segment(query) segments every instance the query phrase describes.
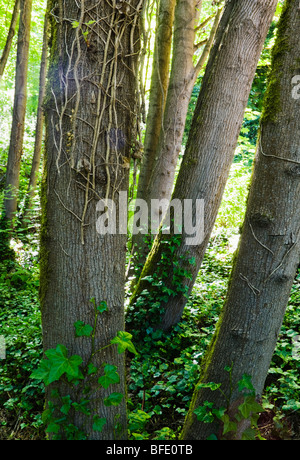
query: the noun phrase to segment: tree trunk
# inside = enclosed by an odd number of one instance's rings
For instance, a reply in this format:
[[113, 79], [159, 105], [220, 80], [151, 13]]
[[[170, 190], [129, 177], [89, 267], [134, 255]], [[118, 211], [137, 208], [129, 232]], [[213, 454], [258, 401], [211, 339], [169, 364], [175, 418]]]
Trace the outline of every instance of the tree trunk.
[[[257, 64], [277, 3], [275, 0], [241, 0], [237, 2], [227, 1], [216, 39], [216, 47], [212, 51], [198, 100], [185, 153], [172, 198], [183, 202], [187, 197], [193, 204], [193, 211], [184, 213], [187, 220], [192, 218], [195, 226], [196, 200], [204, 200], [204, 235], [201, 239], [201, 222], [197, 222], [196, 229], [201, 242], [197, 241], [189, 242], [191, 232], [183, 229], [181, 240], [172, 252], [172, 263], [170, 269], [163, 268], [162, 286], [166, 283], [173, 294], [160, 303], [164, 311], [160, 327], [166, 330], [179, 321], [188, 297], [192, 289], [203, 259], [204, 254], [213, 228], [233, 159], [234, 153]], [[132, 306], [144, 289], [149, 289], [149, 277], [158, 272], [158, 262], [164, 260], [164, 252], [171, 235], [163, 235], [161, 229], [149, 255], [131, 301]], [[178, 274], [175, 279], [173, 275], [175, 266]]]
[[[223, 369], [233, 364], [232, 379], [233, 391], [230, 405], [235, 407], [240, 396], [235, 386], [245, 373], [250, 375], [258, 398], [261, 397], [271, 360], [274, 351], [299, 261], [300, 249], [300, 218], [299, 211], [300, 189], [299, 181], [300, 165], [300, 132], [299, 103], [293, 97], [291, 81], [300, 70], [299, 63], [299, 46], [300, 16], [298, 0], [287, 0], [279, 23], [277, 37], [273, 53], [272, 68], [262, 116], [260, 133], [253, 176], [242, 234], [230, 281], [227, 298], [211, 346], [204, 360], [201, 382], [211, 382], [222, 383], [222, 389], [228, 389], [228, 375]], [[210, 434], [218, 432], [218, 425], [199, 423], [193, 411], [207, 400], [213, 402], [217, 408], [227, 406], [222, 393], [199, 389], [195, 392], [183, 433], [183, 439], [206, 439]]]
[[17, 210], [17, 198], [19, 186], [19, 179], [21, 159], [22, 154], [24, 133], [27, 95], [27, 84], [28, 62], [30, 35], [32, 0], [21, 0], [20, 13], [20, 20], [18, 38], [18, 43], [16, 67], [15, 90], [13, 116], [10, 144], [8, 157], [6, 177], [5, 198], [4, 202], [5, 218], [8, 220], [12, 220]]
[[48, 13], [45, 16], [44, 29], [43, 44], [40, 70], [39, 91], [39, 96], [36, 127], [34, 152], [33, 157], [27, 195], [24, 210], [25, 214], [29, 210], [36, 190], [38, 174], [40, 166], [44, 125], [44, 117], [43, 104], [45, 95], [45, 91], [48, 56], [48, 38], [49, 28]]
[[[66, 346], [70, 353], [80, 355], [86, 365], [90, 358], [91, 345], [88, 337], [75, 338], [74, 322], [81, 321], [89, 325], [94, 325], [94, 309], [91, 299], [95, 299], [96, 305], [106, 302], [109, 309], [98, 317], [94, 338], [96, 351], [106, 347], [119, 331], [124, 331], [124, 289], [127, 227], [121, 232], [105, 234], [97, 225], [101, 206], [110, 206], [109, 199], [116, 200], [116, 216], [119, 216], [118, 199], [121, 191], [127, 192], [129, 177], [128, 165], [135, 134], [137, 58], [139, 53], [139, 11], [143, 2], [99, 2], [95, 0], [76, 2], [69, 0], [58, 3], [54, 0], [50, 2], [51, 20], [51, 49], [45, 110], [46, 139], [45, 152], [45, 168], [42, 186], [41, 281], [40, 296], [41, 300], [44, 350], [54, 348], [59, 344]], [[77, 412], [72, 423], [88, 434], [89, 439], [127, 439], [125, 367], [125, 361], [114, 346], [105, 348], [94, 357], [93, 364], [99, 368], [105, 363], [116, 367], [121, 381], [106, 389], [91, 386], [93, 412], [107, 421], [102, 432], [93, 431], [93, 420], [84, 421], [84, 415]], [[113, 391], [124, 395], [121, 405], [107, 407], [103, 402]], [[47, 402], [53, 401], [51, 391], [47, 391]], [[121, 429], [116, 433], [115, 426], [117, 422]], [[78, 396], [72, 393], [71, 397], [78, 401]], [[58, 385], [59, 390], [64, 391], [64, 387]]]
[[[152, 137], [151, 144], [157, 143], [155, 151], [155, 160], [147, 172], [147, 184], [144, 183], [142, 197], [147, 203], [150, 209], [151, 199], [163, 199], [170, 200], [173, 190], [175, 174], [182, 143], [187, 113], [192, 91], [200, 71], [205, 63], [210, 51], [219, 21], [222, 8], [218, 10], [210, 36], [198, 61], [194, 64], [195, 42], [197, 30], [197, 24], [201, 12], [202, 4], [199, 0], [188, 1], [184, 0], [178, 0], [175, 9], [173, 52], [171, 72], [163, 118], [159, 131]], [[138, 258], [139, 264], [144, 265], [148, 252], [148, 246], [144, 234], [139, 233], [133, 237], [133, 243], [138, 245]], [[156, 215], [152, 214], [148, 228], [152, 225], [158, 228], [163, 216], [160, 214]]]
[[12, 43], [15, 33], [18, 19], [20, 11], [20, 0], [16, 0], [15, 3], [10, 26], [6, 42], [0, 61], [0, 81], [2, 79], [10, 52]]
[[[176, 0], [160, 0], [157, 21], [157, 28], [155, 38], [154, 56], [151, 83], [149, 103], [144, 144], [144, 151], [140, 171], [137, 192], [137, 199], [146, 199], [147, 188], [149, 183], [150, 175], [156, 162], [158, 143], [163, 120], [163, 116], [166, 102], [170, 73], [170, 65], [174, 15]], [[133, 235], [132, 242], [132, 246], [140, 248], [144, 247], [144, 234]]]

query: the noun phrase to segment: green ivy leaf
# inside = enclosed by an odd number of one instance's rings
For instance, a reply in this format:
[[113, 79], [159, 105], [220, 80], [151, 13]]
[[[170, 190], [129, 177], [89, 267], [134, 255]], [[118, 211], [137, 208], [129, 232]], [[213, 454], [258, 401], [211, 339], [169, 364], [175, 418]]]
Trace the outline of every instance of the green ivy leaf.
[[255, 390], [251, 380], [252, 379], [250, 375], [245, 374], [244, 373], [242, 378], [238, 383], [238, 387], [240, 392], [241, 392], [246, 389], [246, 390], [250, 390], [252, 393], [256, 391]]
[[68, 352], [66, 347], [62, 345], [58, 345], [55, 349], [46, 350], [45, 354], [50, 362], [50, 370], [48, 378], [48, 384], [58, 380], [65, 373], [71, 377], [78, 378], [82, 377], [79, 367], [82, 362], [82, 358], [77, 355], [72, 356], [68, 359]]
[[256, 439], [256, 435], [255, 430], [251, 429], [253, 428], [249, 428], [245, 430], [242, 434], [242, 440], [254, 440]]
[[118, 406], [121, 402], [123, 398], [123, 394], [115, 392], [116, 393], [113, 393], [106, 398], [104, 400], [104, 405], [108, 407], [111, 406]]
[[90, 400], [82, 399], [79, 404], [76, 402], [72, 403], [72, 405], [75, 409], [77, 411], [89, 416], [90, 414], [91, 416], [91, 411], [89, 407], [88, 406], [90, 402]]
[[49, 384], [49, 377], [51, 365], [49, 360], [41, 360], [39, 367], [35, 370], [34, 370], [30, 376], [30, 378], [31, 378], [43, 381], [46, 386]]
[[102, 432], [103, 428], [107, 421], [106, 422], [106, 418], [101, 418], [97, 415], [94, 415], [93, 420], [93, 425], [92, 429], [95, 431], [100, 432]]
[[85, 324], [85, 323], [81, 321], [76, 321], [78, 322], [74, 323], [75, 331], [75, 336], [77, 337], [81, 337], [85, 336], [86, 337], [90, 337], [93, 331], [93, 327], [91, 325]]
[[46, 433], [53, 433], [57, 434], [58, 433], [60, 429], [60, 425], [54, 422], [53, 422], [49, 424], [46, 430]]
[[103, 388], [107, 389], [111, 384], [115, 384], [120, 382], [120, 378], [118, 373], [117, 372], [117, 367], [112, 365], [105, 365], [104, 369], [105, 375], [100, 377], [97, 382], [100, 383]]
[[194, 410], [195, 415], [196, 415], [198, 420], [204, 423], [212, 423], [214, 420], [214, 416], [212, 412], [213, 405], [214, 404], [207, 401], [205, 401], [203, 406], [200, 406]]
[[228, 415], [229, 414], [224, 414], [224, 416], [220, 419], [222, 420], [224, 424], [223, 429], [223, 435], [224, 435], [229, 432], [236, 432], [237, 430], [237, 425], [236, 423], [231, 421]]
[[112, 344], [117, 344], [118, 346], [118, 352], [119, 354], [124, 353], [128, 348], [128, 351], [132, 352], [132, 353], [137, 355], [137, 352], [131, 340], [133, 336], [129, 333], [124, 331], [120, 331], [116, 334], [118, 335], [113, 339], [111, 341]]
[[198, 388], [208, 388], [212, 391], [215, 391], [221, 387], [221, 384], [217, 384], [213, 382], [209, 382], [207, 383], [200, 383], [198, 384]]
[[91, 375], [97, 373], [98, 369], [93, 363], [89, 363], [88, 368], [88, 375]]
[[245, 419], [249, 418], [251, 414], [256, 414], [262, 412], [263, 410], [262, 406], [258, 403], [256, 402], [255, 397], [251, 396], [247, 396], [242, 404], [238, 407], [239, 411]]

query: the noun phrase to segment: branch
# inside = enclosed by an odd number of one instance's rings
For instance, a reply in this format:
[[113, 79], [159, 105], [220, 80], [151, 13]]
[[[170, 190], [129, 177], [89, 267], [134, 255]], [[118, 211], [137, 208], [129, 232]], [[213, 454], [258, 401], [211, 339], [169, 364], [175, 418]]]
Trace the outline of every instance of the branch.
[[214, 39], [216, 34], [220, 19], [223, 9], [223, 7], [222, 7], [218, 9], [210, 34], [205, 47], [202, 54], [199, 59], [195, 67], [195, 74], [198, 74], [206, 61], [208, 57], [212, 47]]

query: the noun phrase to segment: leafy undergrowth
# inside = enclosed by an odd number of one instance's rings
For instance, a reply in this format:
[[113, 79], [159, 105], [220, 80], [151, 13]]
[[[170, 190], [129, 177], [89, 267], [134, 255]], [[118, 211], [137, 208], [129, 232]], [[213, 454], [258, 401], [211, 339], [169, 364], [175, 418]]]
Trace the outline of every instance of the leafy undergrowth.
[[[211, 241], [201, 270], [181, 322], [168, 333], [147, 329], [143, 342], [135, 343], [140, 355], [127, 361], [128, 369], [128, 399], [130, 439], [178, 439], [191, 399], [194, 387], [198, 380], [202, 357], [210, 341], [225, 298], [232, 257], [236, 241], [219, 233]], [[22, 259], [13, 265], [1, 264], [0, 269], [0, 333], [6, 340], [6, 360], [1, 360], [0, 377], [0, 439], [45, 439], [41, 416], [44, 406], [44, 387], [29, 376], [36, 369], [42, 357], [42, 339], [38, 295], [38, 265], [35, 254], [27, 260]], [[300, 326], [300, 309], [299, 275], [295, 281], [280, 336], [266, 383], [263, 403], [265, 410], [258, 421], [262, 436], [267, 440], [290, 439], [299, 439], [300, 414], [300, 387], [299, 382], [300, 354], [297, 342]]]

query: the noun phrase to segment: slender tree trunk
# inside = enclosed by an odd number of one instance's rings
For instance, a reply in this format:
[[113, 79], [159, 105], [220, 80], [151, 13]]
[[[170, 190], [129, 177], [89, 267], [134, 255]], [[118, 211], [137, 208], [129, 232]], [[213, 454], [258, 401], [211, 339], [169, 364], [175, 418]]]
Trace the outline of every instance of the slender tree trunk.
[[[176, 4], [175, 13], [172, 62], [170, 78], [162, 122], [159, 128], [158, 137], [153, 137], [151, 144], [156, 146], [155, 160], [147, 172], [147, 183], [143, 187], [143, 198], [150, 208], [151, 199], [163, 199], [170, 200], [173, 189], [175, 174], [182, 143], [187, 113], [192, 91], [200, 71], [205, 63], [210, 51], [219, 21], [222, 9], [218, 10], [209, 38], [198, 61], [194, 64], [195, 44], [195, 39], [198, 31], [197, 24], [201, 13], [202, 1], [196, 0], [190, 1], [178, 0]], [[148, 252], [148, 244], [144, 234], [140, 233], [133, 236], [133, 244], [137, 245], [138, 261], [140, 265], [144, 265]], [[163, 216], [159, 214], [149, 216], [148, 231], [152, 225], [158, 228]]]
[[24, 210], [25, 214], [30, 207], [35, 193], [40, 165], [41, 159], [42, 144], [44, 127], [44, 116], [43, 105], [45, 94], [46, 77], [48, 58], [48, 38], [49, 28], [48, 13], [45, 17], [44, 27], [43, 44], [41, 59], [39, 89], [39, 96], [36, 127], [34, 152], [33, 157], [31, 170], [27, 195]]
[[[299, 101], [293, 98], [292, 82], [299, 69], [300, 12], [298, 0], [287, 0], [278, 27], [278, 32], [273, 54], [272, 68], [264, 108], [253, 176], [241, 239], [230, 281], [227, 299], [217, 327], [215, 336], [205, 359], [201, 381], [221, 383], [223, 389], [229, 388], [228, 373], [224, 372], [224, 367], [233, 364], [232, 383], [234, 389], [230, 403], [234, 407], [241, 403], [239, 394], [236, 390], [236, 385], [245, 373], [250, 375], [258, 398], [261, 397], [269, 367], [283, 319], [300, 256], [300, 218], [299, 211], [300, 189], [299, 179], [300, 169], [300, 132]], [[204, 424], [197, 421], [193, 411], [207, 400], [213, 402], [217, 408], [227, 406], [222, 393], [196, 389], [183, 432], [183, 439], [205, 439], [219, 427], [214, 424]]]
[[[139, 13], [142, 1], [125, 2], [74, 1], [68, 0], [58, 3], [54, 0], [50, 4], [52, 30], [47, 92], [45, 103], [46, 142], [45, 149], [45, 168], [42, 186], [41, 281], [40, 295], [42, 312], [44, 350], [63, 344], [70, 352], [81, 356], [86, 364], [90, 358], [91, 348], [88, 337], [75, 338], [74, 322], [81, 321], [90, 325], [94, 325], [94, 308], [90, 301], [93, 297], [97, 305], [105, 300], [109, 310], [99, 315], [94, 338], [96, 351], [106, 347], [119, 331], [124, 331], [124, 288], [127, 232], [126, 215], [117, 219], [118, 223], [125, 220], [125, 228], [122, 233], [104, 232], [98, 224], [101, 206], [110, 206], [110, 199], [116, 201], [116, 216], [124, 210], [118, 206], [120, 192], [128, 190], [129, 173], [127, 167], [135, 134], [137, 58], [139, 49]], [[78, 412], [73, 423], [88, 434], [89, 439], [125, 439], [127, 435], [125, 368], [124, 355], [119, 355], [115, 346], [106, 348], [94, 357], [93, 364], [99, 368], [105, 363], [116, 366], [120, 377], [120, 382], [107, 389], [91, 386], [93, 398], [92, 408], [99, 417], [107, 419], [102, 433], [93, 430], [93, 420], [84, 421], [84, 415]], [[106, 406], [103, 399], [113, 392], [123, 393], [124, 397], [120, 406]], [[47, 391], [47, 402], [52, 401], [51, 391]], [[116, 433], [115, 426], [117, 422], [122, 429]], [[71, 397], [78, 399], [72, 392]]]
[[18, 38], [18, 44], [16, 68], [14, 105], [11, 135], [8, 157], [6, 177], [5, 198], [4, 202], [5, 218], [8, 220], [12, 220], [17, 210], [17, 204], [19, 184], [19, 179], [24, 133], [26, 108], [27, 94], [27, 84], [28, 62], [30, 35], [32, 0], [21, 0], [20, 15], [20, 20]]
[[[160, 327], [166, 330], [180, 320], [187, 298], [191, 291], [200, 268], [221, 201], [233, 158], [235, 149], [257, 64], [277, 3], [275, 0], [240, 0], [235, 2], [227, 1], [216, 39], [217, 50], [213, 49], [195, 111], [194, 117], [185, 153], [172, 198], [178, 200], [182, 203], [188, 198], [193, 202], [193, 212], [185, 217], [195, 219], [195, 211], [196, 200], [204, 200], [204, 237], [202, 243], [191, 245], [188, 240], [190, 232], [184, 230], [179, 246], [172, 252], [172, 259], [181, 270], [181, 282], [178, 290], [178, 277], [174, 280], [173, 273], [175, 264], [168, 270], [162, 269], [168, 286], [174, 294], [160, 304], [165, 308]], [[158, 271], [158, 263], [163, 260], [165, 247], [171, 235], [165, 235], [160, 231], [151, 250], [131, 301], [132, 306], [144, 289], [149, 289], [149, 277]]]
[[[197, 0], [187, 2], [186, 0], [178, 0], [177, 4], [175, 18], [174, 37], [172, 68], [164, 117], [164, 122], [161, 130], [156, 163], [151, 174], [151, 178], [147, 191], [147, 201], [149, 204], [151, 199], [165, 199], [170, 200], [172, 194], [176, 169], [181, 148], [187, 113], [192, 91], [200, 71], [205, 63], [210, 51], [219, 21], [222, 8], [218, 10], [212, 30], [203, 52], [196, 65], [193, 63], [195, 48], [195, 43], [196, 27], [201, 6]], [[157, 216], [158, 227], [162, 218]]]
[[0, 61], [0, 81], [2, 79], [7, 62], [11, 48], [12, 43], [15, 33], [18, 19], [20, 11], [20, 0], [16, 0], [15, 3], [10, 26], [6, 42]]
[[[144, 145], [144, 151], [140, 171], [137, 192], [137, 199], [146, 199], [147, 189], [149, 182], [151, 172], [153, 169], [156, 161], [159, 138], [163, 120], [164, 109], [166, 102], [170, 73], [170, 65], [173, 30], [173, 25], [176, 0], [160, 0], [157, 21], [157, 29], [155, 37], [155, 41], [153, 67], [151, 82], [150, 94], [145, 136]], [[132, 241], [132, 245], [140, 248], [144, 247], [144, 234], [133, 235]]]

